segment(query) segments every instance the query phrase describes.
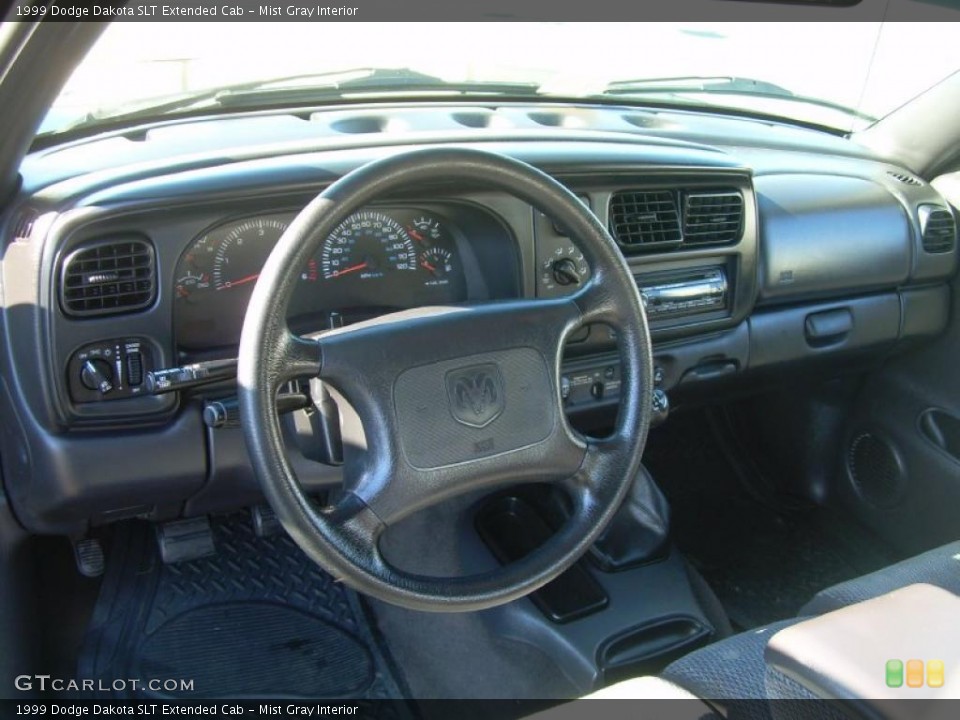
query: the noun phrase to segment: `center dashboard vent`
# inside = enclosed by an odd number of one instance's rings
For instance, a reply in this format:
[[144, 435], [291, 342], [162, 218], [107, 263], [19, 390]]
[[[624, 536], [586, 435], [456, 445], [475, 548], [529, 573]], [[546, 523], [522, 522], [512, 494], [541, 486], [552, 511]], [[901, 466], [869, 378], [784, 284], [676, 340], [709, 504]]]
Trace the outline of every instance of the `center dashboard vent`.
[[611, 200], [610, 218], [614, 235], [621, 245], [628, 247], [660, 246], [679, 243], [682, 239], [676, 194], [671, 190], [636, 191], [615, 192]]
[[659, 189], [655, 190], [625, 190], [614, 193], [611, 199], [610, 212], [611, 229], [619, 244], [626, 250], [638, 251], [731, 243], [738, 241], [743, 227], [744, 202], [742, 194], [734, 189], [704, 190]]
[[956, 237], [956, 224], [952, 213], [947, 209], [931, 205], [921, 205], [919, 210], [922, 244], [925, 251], [929, 253], [943, 253], [952, 251], [955, 247]]
[[139, 238], [117, 238], [84, 245], [67, 256], [61, 267], [60, 298], [64, 313], [74, 316], [92, 316], [127, 313], [148, 307], [154, 300], [156, 292], [156, 269], [154, 249], [147, 240]]

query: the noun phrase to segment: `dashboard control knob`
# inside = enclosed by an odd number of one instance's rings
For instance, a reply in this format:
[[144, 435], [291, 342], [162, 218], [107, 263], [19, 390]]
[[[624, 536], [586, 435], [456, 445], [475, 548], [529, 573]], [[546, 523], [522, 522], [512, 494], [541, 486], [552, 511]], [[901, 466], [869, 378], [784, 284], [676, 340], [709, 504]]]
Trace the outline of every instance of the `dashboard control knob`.
[[604, 395], [604, 384], [601, 382], [594, 382], [590, 389], [590, 392], [593, 398], [597, 400], [601, 400]]
[[552, 266], [552, 273], [557, 284], [562, 286], [577, 285], [581, 283], [581, 277], [576, 264], [572, 258], [562, 258], [555, 261]]
[[571, 382], [568, 376], [561, 376], [561, 396], [562, 400], [566, 401], [570, 397], [571, 389]]
[[84, 387], [88, 389], [98, 391], [102, 396], [113, 389], [112, 378], [112, 372], [110, 364], [103, 360], [99, 359], [89, 359], [84, 362], [81, 368], [80, 380]]
[[651, 426], [655, 426], [664, 422], [668, 417], [670, 409], [669, 399], [665, 391], [659, 388], [653, 389], [652, 408], [653, 412], [651, 420]]

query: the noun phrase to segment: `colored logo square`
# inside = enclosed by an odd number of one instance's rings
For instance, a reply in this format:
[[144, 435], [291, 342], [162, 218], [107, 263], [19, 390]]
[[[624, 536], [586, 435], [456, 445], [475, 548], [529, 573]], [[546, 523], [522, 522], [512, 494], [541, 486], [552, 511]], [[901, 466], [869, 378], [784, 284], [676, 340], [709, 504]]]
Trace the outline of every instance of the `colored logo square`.
[[888, 660], [886, 664], [886, 682], [887, 686], [893, 688], [902, 686], [904, 681], [904, 667], [902, 661], [898, 660]]
[[943, 661], [939, 660], [932, 660], [927, 663], [927, 685], [932, 688], [936, 688], [943, 687], [945, 674]]
[[906, 683], [908, 687], [915, 688], [923, 687], [924, 681], [924, 665], [923, 661], [914, 659], [907, 662], [906, 667]]

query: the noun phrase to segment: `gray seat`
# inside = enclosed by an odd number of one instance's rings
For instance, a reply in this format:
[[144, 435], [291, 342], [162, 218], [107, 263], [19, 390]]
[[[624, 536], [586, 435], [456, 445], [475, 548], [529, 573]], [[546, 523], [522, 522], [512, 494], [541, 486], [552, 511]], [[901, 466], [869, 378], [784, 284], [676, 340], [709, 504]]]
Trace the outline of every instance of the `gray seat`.
[[913, 584], [924, 583], [936, 586], [960, 596], [960, 540], [937, 548], [874, 572], [833, 586], [820, 592], [799, 611], [802, 616], [820, 615], [855, 603], [870, 599]]
[[[689, 654], [672, 663], [656, 678], [633, 678], [604, 689], [587, 697], [606, 698], [698, 698], [700, 703], [689, 702], [681, 706], [691, 718], [738, 720], [805, 720], [812, 719], [843, 720], [848, 717], [845, 709], [821, 703], [771, 703], [770, 699], [814, 699], [814, 695], [794, 680], [765, 663], [765, 650], [770, 639], [780, 631], [809, 618], [881, 596], [917, 583], [933, 585], [960, 596], [960, 541], [935, 549], [875, 572], [831, 587], [819, 593], [801, 609], [800, 617], [784, 620], [730, 637]], [[554, 717], [547, 712], [542, 717]]]
[[[960, 595], [960, 541], [930, 551], [870, 574], [836, 585], [818, 593], [801, 611], [800, 617], [781, 621], [736, 635], [696, 651], [672, 663], [659, 675], [665, 680], [707, 701], [718, 701], [729, 720], [770, 718], [770, 711], [766, 703], [756, 701], [769, 699], [770, 679], [764, 659], [764, 650], [770, 638], [779, 631], [813, 615], [818, 615], [873, 598], [916, 583], [926, 583]], [[798, 684], [795, 689], [798, 697], [806, 697], [805, 692]]]

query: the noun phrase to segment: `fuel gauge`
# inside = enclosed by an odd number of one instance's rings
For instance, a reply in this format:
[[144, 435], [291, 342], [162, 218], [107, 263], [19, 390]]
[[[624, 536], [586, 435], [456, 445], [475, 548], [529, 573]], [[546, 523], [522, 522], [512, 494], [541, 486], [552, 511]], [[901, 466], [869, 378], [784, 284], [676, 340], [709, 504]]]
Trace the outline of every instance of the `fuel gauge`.
[[448, 276], [453, 270], [453, 254], [448, 250], [441, 247], [431, 247], [422, 253], [419, 265], [428, 272], [430, 276], [425, 284], [447, 284], [449, 281]]

